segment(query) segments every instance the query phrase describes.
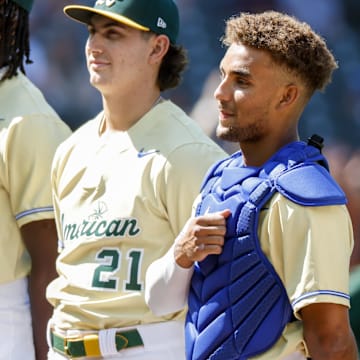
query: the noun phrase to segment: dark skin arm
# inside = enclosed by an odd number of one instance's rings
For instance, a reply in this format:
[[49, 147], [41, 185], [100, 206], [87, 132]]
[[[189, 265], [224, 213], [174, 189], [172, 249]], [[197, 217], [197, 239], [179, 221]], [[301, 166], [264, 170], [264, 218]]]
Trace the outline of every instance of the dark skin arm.
[[57, 255], [57, 236], [55, 222], [50, 220], [44, 220], [32, 222], [22, 226], [21, 231], [24, 243], [30, 255], [32, 262], [31, 272], [29, 276], [29, 292], [31, 307], [32, 321], [34, 341], [36, 356], [36, 360], [47, 360], [48, 346], [46, 342], [46, 331], [47, 323], [52, 314], [52, 307], [47, 301], [45, 296], [46, 288], [50, 281], [56, 277], [55, 262]]
[[348, 308], [342, 305], [327, 303], [319, 303], [305, 306], [301, 311], [301, 315], [303, 320], [304, 336], [312, 360], [358, 360], [356, 343], [350, 325], [348, 312]]

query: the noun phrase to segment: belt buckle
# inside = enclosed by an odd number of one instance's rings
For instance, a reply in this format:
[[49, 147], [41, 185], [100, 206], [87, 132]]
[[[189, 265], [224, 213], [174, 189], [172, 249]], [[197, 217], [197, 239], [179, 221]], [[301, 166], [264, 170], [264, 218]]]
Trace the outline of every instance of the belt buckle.
[[101, 352], [99, 344], [99, 338], [97, 334], [87, 334], [83, 336], [84, 349], [85, 349], [86, 356], [94, 356], [98, 357], [101, 356]]

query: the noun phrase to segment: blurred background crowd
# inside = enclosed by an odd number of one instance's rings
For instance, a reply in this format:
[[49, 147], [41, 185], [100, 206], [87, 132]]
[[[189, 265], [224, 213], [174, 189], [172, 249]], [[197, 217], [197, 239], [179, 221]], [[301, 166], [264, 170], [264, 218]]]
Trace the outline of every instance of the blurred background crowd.
[[[180, 87], [165, 94], [192, 116], [215, 141], [214, 133], [217, 121], [217, 109], [212, 94], [219, 81], [218, 65], [224, 51], [219, 41], [227, 18], [242, 11], [255, 12], [272, 9], [286, 12], [310, 24], [318, 33], [324, 37], [339, 63], [339, 69], [335, 71], [333, 80], [324, 93], [315, 95], [303, 116], [300, 129], [301, 138], [305, 140], [315, 132], [325, 138], [324, 152], [328, 157], [332, 173], [345, 191], [349, 199], [349, 209], [353, 220], [355, 236], [357, 244], [353, 253], [351, 265], [360, 264], [360, 87], [360, 0], [181, 0], [177, 0], [181, 19], [181, 25], [179, 42], [187, 48], [190, 62]], [[31, 15], [31, 57], [34, 63], [26, 67], [27, 74], [44, 93], [47, 99], [63, 119], [74, 129], [95, 115], [101, 109], [100, 96], [89, 84], [87, 70], [85, 64], [84, 47], [87, 36], [86, 27], [68, 19], [62, 12], [64, 6], [73, 3], [69, 0], [36, 0]], [[229, 153], [238, 149], [236, 145], [220, 143]], [[74, 2], [93, 6], [93, 0], [77, 0]]]

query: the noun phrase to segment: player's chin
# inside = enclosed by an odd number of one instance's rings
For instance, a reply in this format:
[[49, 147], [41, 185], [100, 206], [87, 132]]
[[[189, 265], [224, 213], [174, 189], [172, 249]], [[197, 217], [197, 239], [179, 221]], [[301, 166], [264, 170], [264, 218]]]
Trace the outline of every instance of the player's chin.
[[105, 84], [104, 79], [97, 74], [90, 73], [89, 81], [92, 86], [100, 90]]
[[234, 127], [230, 126], [225, 126], [220, 123], [219, 123], [216, 130], [216, 136], [220, 139], [231, 142], [239, 142], [238, 133]]

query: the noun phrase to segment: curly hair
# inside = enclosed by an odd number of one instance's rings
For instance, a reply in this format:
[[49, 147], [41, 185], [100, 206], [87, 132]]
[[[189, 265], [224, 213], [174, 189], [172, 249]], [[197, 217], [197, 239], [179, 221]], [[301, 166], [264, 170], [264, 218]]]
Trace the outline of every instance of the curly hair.
[[[174, 88], [179, 85], [182, 79], [182, 73], [186, 68], [188, 64], [188, 58], [186, 49], [181, 45], [170, 43], [169, 48], [167, 52], [164, 57], [160, 66], [157, 80], [157, 84], [161, 92], [169, 89]], [[157, 36], [156, 32], [150, 31], [142, 31], [142, 35], [146, 40], [152, 36]]]
[[0, 0], [0, 67], [7, 67], [7, 70], [0, 80], [1, 81], [12, 78], [15, 74], [16, 76], [19, 68], [25, 75], [24, 62], [24, 58], [27, 64], [33, 63], [30, 59], [29, 28], [29, 13], [24, 9], [11, 0]]
[[159, 71], [157, 82], [161, 92], [168, 89], [174, 88], [179, 85], [182, 79], [182, 72], [184, 71], [188, 64], [187, 52], [182, 46], [178, 45], [170, 44], [169, 50], [164, 57], [161, 65]]
[[324, 39], [313, 31], [309, 25], [300, 21], [294, 17], [275, 11], [267, 11], [257, 14], [242, 13], [227, 20], [225, 34], [222, 39], [224, 45], [229, 46], [233, 43], [239, 43], [266, 51], [270, 54], [274, 62], [278, 64], [286, 67], [288, 71], [300, 77], [311, 93], [317, 90], [322, 91], [331, 81], [332, 73], [338, 66], [334, 57], [327, 47]]

